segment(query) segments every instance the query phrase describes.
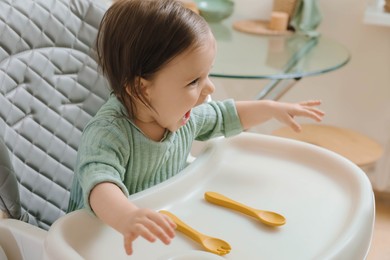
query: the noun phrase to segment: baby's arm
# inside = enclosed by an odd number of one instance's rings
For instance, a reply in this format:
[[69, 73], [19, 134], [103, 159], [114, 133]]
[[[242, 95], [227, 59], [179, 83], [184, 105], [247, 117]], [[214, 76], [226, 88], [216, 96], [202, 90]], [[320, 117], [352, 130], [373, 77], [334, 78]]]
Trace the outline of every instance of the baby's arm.
[[158, 238], [165, 244], [169, 244], [175, 234], [174, 229], [176, 226], [168, 217], [155, 211], [148, 209], [139, 208], [128, 200], [119, 187], [112, 183], [106, 182], [97, 185], [92, 189], [89, 200], [91, 207], [95, 213], [103, 222], [112, 227], [122, 234], [124, 237], [124, 246], [127, 254], [133, 254], [132, 242], [139, 236], [141, 236], [148, 241], [153, 242]]
[[306, 101], [298, 103], [286, 103], [267, 100], [262, 100], [260, 101], [240, 101], [236, 102], [237, 111], [243, 128], [247, 129], [259, 124], [263, 123], [273, 118], [291, 127], [295, 131], [299, 132], [302, 128], [294, 119], [295, 116], [300, 116], [310, 118], [318, 122], [322, 120], [324, 113], [316, 107], [322, 103], [318, 100]]

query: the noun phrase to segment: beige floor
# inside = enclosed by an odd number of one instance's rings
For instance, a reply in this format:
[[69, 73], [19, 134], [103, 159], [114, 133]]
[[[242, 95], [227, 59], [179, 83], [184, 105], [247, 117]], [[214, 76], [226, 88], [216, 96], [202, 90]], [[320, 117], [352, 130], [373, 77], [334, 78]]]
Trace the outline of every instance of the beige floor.
[[371, 247], [368, 255], [367, 260], [390, 260], [390, 194], [376, 194], [376, 216], [373, 237]]

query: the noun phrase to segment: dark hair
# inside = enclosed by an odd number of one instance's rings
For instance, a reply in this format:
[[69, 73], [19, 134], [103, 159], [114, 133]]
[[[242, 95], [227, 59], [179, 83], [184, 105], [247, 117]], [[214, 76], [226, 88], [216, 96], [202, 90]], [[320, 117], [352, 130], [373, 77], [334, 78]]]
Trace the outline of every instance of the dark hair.
[[[138, 99], [151, 109], [151, 106], [140, 90], [140, 78], [150, 79], [166, 64], [177, 56], [190, 48], [195, 48], [202, 45], [206, 37], [209, 37], [210, 30], [205, 20], [195, 13], [183, 6], [180, 2], [173, 0], [118, 0], [106, 12], [100, 25], [96, 43], [98, 57], [103, 73], [107, 78], [113, 91], [127, 109], [130, 117], [134, 117], [135, 110], [134, 101]], [[126, 93], [126, 88], [130, 88], [130, 94]]]

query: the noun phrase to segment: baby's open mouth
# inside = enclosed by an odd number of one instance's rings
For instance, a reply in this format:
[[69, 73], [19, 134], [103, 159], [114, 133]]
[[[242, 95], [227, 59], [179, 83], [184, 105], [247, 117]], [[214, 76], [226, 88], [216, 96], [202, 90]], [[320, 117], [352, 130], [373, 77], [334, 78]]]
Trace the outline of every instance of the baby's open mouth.
[[188, 110], [184, 116], [183, 115], [182, 121], [182, 125], [185, 125], [188, 121], [190, 117], [191, 111], [190, 109], [189, 112]]

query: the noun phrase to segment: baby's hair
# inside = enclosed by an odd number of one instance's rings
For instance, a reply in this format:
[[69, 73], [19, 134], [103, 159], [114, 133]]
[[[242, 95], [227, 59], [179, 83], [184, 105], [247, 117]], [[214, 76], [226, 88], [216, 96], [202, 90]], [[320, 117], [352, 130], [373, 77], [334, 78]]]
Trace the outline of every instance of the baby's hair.
[[[203, 18], [183, 6], [180, 2], [173, 0], [117, 0], [106, 12], [101, 22], [96, 42], [96, 46], [99, 62], [103, 73], [107, 78], [114, 93], [126, 107], [131, 118], [135, 116], [135, 100], [139, 100], [145, 105], [152, 109], [150, 104], [141, 91], [140, 82], [141, 77], [150, 81], [157, 72], [172, 59], [191, 48], [196, 48], [202, 45], [210, 34], [210, 29]], [[128, 87], [129, 93], [125, 92]]]

